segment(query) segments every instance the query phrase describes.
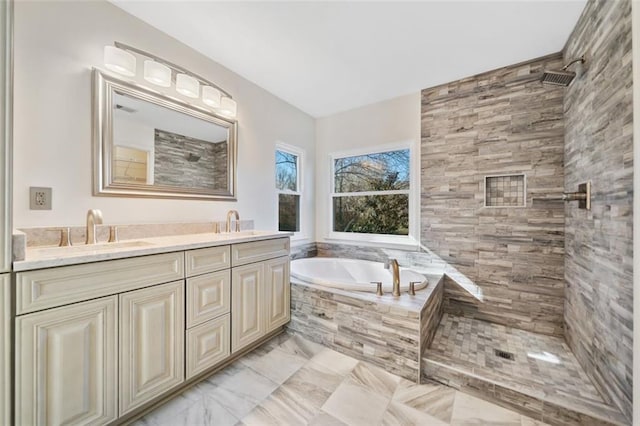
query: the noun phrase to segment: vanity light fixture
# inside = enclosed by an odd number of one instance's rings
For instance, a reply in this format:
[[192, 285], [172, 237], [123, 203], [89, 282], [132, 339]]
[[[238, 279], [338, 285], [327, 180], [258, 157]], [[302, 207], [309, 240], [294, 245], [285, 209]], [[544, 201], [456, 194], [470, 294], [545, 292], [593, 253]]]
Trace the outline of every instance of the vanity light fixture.
[[[201, 103], [212, 109], [218, 114], [227, 118], [236, 119], [237, 105], [230, 94], [215, 84], [175, 64], [139, 49], [115, 41], [113, 46], [105, 46], [104, 55], [105, 66], [110, 70], [129, 77], [136, 77], [136, 57], [144, 58], [143, 77], [146, 81], [155, 85], [167, 88], [180, 94], [198, 101], [190, 102], [201, 108], [207, 109], [197, 103]], [[172, 78], [175, 72], [175, 85], [172, 89]], [[202, 96], [200, 99], [200, 86], [202, 86]], [[171, 92], [164, 95], [172, 96]]]
[[183, 95], [192, 98], [199, 98], [199, 87], [200, 85], [197, 79], [188, 75], [183, 73], [179, 73], [176, 77], [176, 90]]
[[229, 97], [222, 97], [221, 100], [219, 112], [224, 115], [230, 117], [235, 117], [237, 113], [237, 105], [235, 101]]
[[114, 46], [105, 46], [104, 51], [104, 65], [110, 70], [123, 75], [131, 77], [135, 76], [136, 72], [136, 60], [135, 56], [125, 50], [119, 48]]
[[203, 86], [202, 93], [202, 101], [207, 105], [213, 108], [216, 108], [220, 107], [221, 101], [221, 92], [217, 89], [213, 87], [209, 86]]
[[149, 82], [156, 85], [163, 87], [171, 87], [171, 69], [168, 67], [162, 64], [152, 60], [144, 60], [144, 79]]

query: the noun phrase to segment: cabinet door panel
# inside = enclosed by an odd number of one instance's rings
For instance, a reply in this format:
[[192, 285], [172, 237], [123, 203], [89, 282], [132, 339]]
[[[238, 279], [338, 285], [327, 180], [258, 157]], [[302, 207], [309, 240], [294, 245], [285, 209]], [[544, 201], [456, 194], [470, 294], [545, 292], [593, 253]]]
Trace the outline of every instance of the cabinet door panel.
[[120, 295], [120, 415], [127, 413], [184, 381], [184, 281], [176, 282], [152, 287]]
[[116, 419], [116, 354], [117, 348], [116, 329], [117, 297], [113, 296], [24, 316], [16, 318], [16, 424], [103, 424]]
[[253, 264], [233, 269], [232, 276], [232, 353], [234, 353], [255, 341], [264, 335], [265, 326], [263, 315], [263, 268], [263, 264]]
[[199, 325], [187, 331], [186, 339], [187, 351], [186, 374], [187, 380], [225, 360], [230, 354], [230, 314], [226, 315]]
[[289, 322], [290, 318], [290, 260], [288, 256], [283, 257], [265, 262], [265, 288], [264, 302], [266, 309], [265, 315], [266, 319], [266, 331], [267, 333]]
[[231, 300], [230, 294], [231, 276], [230, 270], [225, 270], [219, 272], [207, 274], [187, 279], [186, 292], [187, 290], [187, 329], [210, 320], [229, 312]]

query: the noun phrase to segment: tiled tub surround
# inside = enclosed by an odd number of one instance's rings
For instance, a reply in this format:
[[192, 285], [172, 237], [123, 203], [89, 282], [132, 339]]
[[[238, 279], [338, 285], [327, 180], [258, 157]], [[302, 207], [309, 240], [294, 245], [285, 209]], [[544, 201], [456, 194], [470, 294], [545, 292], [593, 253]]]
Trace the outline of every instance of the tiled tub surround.
[[586, 54], [587, 61], [572, 84], [566, 89], [564, 101], [565, 121], [565, 187], [572, 191], [582, 182], [592, 180], [592, 211], [580, 210], [573, 202], [566, 205], [565, 279], [566, 283], [564, 313], [567, 341], [579, 362], [602, 393], [618, 405], [630, 420], [632, 411], [633, 269], [632, 225], [633, 183], [632, 85], [640, 82], [632, 82], [631, 0], [615, 1], [589, 1], [565, 48], [566, 60]]
[[403, 293], [399, 298], [388, 294], [377, 296], [373, 293], [347, 291], [305, 283], [292, 279], [291, 292], [291, 316], [290, 329], [313, 341], [353, 357], [373, 363], [395, 374], [415, 382], [420, 381], [421, 355], [422, 351], [433, 338], [441, 314], [443, 288], [442, 275], [427, 275], [430, 284], [424, 289], [416, 292], [416, 297]]
[[[581, 425], [628, 424], [619, 410], [605, 402], [588, 377], [563, 339], [558, 337], [539, 334], [478, 320], [444, 313], [432, 345], [425, 353], [423, 361], [423, 370], [425, 377], [518, 411], [530, 417], [550, 424], [567, 425]], [[503, 359], [495, 354], [496, 349], [514, 354], [514, 360]]]
[[[561, 194], [564, 190], [563, 151], [564, 144], [563, 89], [544, 86], [538, 81], [544, 68], [558, 69], [563, 66], [563, 56], [560, 53], [488, 72], [422, 91], [421, 134], [421, 242], [482, 289], [483, 301], [472, 298], [447, 306], [458, 314], [487, 320], [532, 331], [559, 336], [563, 335], [564, 281], [563, 277], [564, 253], [564, 206], [562, 202], [538, 201], [539, 197]], [[527, 176], [526, 208], [484, 208], [484, 176], [523, 174]]]

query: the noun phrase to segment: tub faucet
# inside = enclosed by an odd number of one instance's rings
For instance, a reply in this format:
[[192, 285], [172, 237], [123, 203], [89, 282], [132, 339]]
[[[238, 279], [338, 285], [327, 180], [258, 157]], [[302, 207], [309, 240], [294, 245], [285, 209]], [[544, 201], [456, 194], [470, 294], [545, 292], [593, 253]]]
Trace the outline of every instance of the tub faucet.
[[384, 265], [385, 269], [391, 268], [393, 276], [393, 290], [392, 292], [393, 296], [400, 296], [400, 278], [399, 265], [396, 259], [389, 259]]
[[227, 214], [226, 227], [226, 232], [229, 233], [231, 232], [231, 222], [232, 216], [235, 216], [236, 225], [235, 226], [235, 232], [239, 232], [240, 230], [240, 223], [239, 214], [237, 210], [229, 210]]
[[86, 239], [85, 244], [97, 244], [96, 233], [96, 224], [102, 224], [103, 220], [101, 211], [97, 209], [91, 209], [87, 211], [86, 234]]

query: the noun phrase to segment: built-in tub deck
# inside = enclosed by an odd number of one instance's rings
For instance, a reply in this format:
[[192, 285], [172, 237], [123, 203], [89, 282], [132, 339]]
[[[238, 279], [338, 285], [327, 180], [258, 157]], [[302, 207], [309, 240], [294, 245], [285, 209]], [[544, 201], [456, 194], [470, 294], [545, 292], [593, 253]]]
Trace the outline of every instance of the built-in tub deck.
[[419, 382], [421, 377], [422, 354], [429, 345], [434, 336], [442, 314], [442, 305], [444, 285], [442, 274], [433, 274], [426, 272], [425, 274], [429, 283], [426, 288], [417, 291], [415, 296], [404, 293], [397, 298], [388, 293], [382, 296], [367, 292], [349, 291], [312, 284], [295, 279], [291, 279], [291, 321], [289, 328], [311, 340], [348, 355], [380, 366], [388, 371], [412, 381]]

